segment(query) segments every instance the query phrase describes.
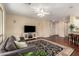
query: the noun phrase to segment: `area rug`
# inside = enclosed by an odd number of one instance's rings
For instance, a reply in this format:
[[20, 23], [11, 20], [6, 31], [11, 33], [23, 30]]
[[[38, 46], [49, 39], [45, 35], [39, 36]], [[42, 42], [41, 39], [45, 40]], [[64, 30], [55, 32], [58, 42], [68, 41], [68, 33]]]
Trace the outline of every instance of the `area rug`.
[[[48, 49], [49, 53], [48, 57], [49, 56], [69, 56], [73, 53], [74, 49], [70, 47], [65, 46], [54, 42], [44, 39], [36, 39], [38, 40], [33, 40], [26, 43], [30, 43], [31, 45], [35, 44], [39, 46], [41, 45], [44, 46], [46, 48], [44, 50]], [[48, 48], [51, 47], [53, 48], [49, 50]], [[54, 54], [52, 55], [51, 51], [52, 53], [52, 50]], [[41, 43], [42, 43], [43, 44], [41, 44]], [[47, 46], [49, 47], [46, 47]], [[39, 49], [39, 48], [38, 47], [38, 49]]]

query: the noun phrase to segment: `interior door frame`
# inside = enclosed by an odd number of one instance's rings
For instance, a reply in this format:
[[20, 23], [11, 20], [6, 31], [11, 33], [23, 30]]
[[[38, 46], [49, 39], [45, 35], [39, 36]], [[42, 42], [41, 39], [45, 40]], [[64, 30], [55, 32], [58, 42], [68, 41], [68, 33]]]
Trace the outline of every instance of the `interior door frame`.
[[0, 8], [2, 12], [2, 33], [0, 35], [2, 36], [2, 40], [4, 40], [4, 36], [5, 32], [4, 33], [5, 25], [5, 20], [4, 22], [5, 16], [5, 10], [2, 4], [0, 4]]

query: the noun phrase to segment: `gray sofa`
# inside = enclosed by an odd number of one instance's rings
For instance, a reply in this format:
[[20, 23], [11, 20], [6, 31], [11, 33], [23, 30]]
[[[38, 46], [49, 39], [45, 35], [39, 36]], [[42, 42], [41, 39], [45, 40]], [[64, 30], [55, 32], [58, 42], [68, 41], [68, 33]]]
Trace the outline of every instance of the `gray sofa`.
[[4, 40], [2, 44], [0, 46], [0, 55], [3, 56], [16, 56], [21, 55], [21, 53], [32, 51], [36, 50], [35, 47], [36, 46], [30, 46], [23, 48], [19, 49], [17, 48], [15, 43], [13, 42], [17, 39], [13, 36], [9, 37], [9, 38]]

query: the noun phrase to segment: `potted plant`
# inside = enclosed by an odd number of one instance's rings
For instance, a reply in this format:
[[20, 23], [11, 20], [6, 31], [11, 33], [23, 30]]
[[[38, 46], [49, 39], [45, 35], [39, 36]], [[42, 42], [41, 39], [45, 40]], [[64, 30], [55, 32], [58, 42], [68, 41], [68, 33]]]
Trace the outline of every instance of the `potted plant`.
[[71, 23], [70, 28], [71, 33], [73, 31], [75, 27], [74, 24], [72, 24]]

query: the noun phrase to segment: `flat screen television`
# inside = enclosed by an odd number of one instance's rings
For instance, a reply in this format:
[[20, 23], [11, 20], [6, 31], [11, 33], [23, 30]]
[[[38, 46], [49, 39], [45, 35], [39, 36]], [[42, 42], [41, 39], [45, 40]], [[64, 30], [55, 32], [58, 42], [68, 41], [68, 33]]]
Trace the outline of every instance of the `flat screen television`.
[[24, 33], [33, 32], [37, 31], [36, 30], [36, 27], [34, 26], [24, 26]]

